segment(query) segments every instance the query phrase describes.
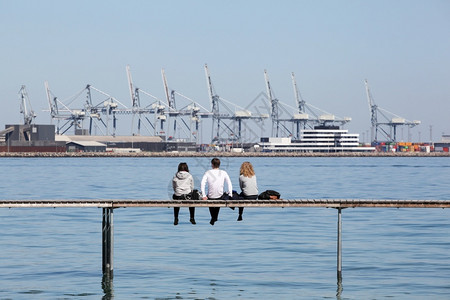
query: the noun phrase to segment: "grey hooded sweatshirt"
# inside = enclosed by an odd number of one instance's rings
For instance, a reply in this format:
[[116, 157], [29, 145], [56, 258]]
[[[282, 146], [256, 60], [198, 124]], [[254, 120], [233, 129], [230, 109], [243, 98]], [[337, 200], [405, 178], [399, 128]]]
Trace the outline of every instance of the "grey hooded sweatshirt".
[[172, 180], [174, 193], [176, 196], [180, 196], [185, 194], [189, 194], [194, 188], [194, 181], [192, 176], [189, 172], [183, 171], [181, 171], [176, 173]]

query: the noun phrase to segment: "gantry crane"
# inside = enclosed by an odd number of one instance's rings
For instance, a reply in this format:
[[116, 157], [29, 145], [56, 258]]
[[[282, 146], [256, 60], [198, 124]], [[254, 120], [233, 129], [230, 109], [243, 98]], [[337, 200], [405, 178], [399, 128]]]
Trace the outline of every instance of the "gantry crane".
[[271, 87], [268, 75], [267, 70], [264, 70], [265, 81], [266, 83], [267, 94], [270, 104], [270, 112], [272, 123], [272, 131], [271, 136], [274, 137], [278, 137], [279, 133], [280, 121], [282, 121], [279, 117], [279, 101], [278, 99], [274, 97]]
[[[206, 109], [196, 102], [188, 97], [172, 89], [169, 89], [164, 69], [162, 69], [161, 72], [164, 88], [166, 98], [168, 106], [168, 117], [169, 129], [170, 125], [171, 119], [173, 119], [173, 137], [176, 137], [178, 133], [177, 129], [181, 129], [189, 139], [189, 140], [199, 142], [199, 131], [200, 119], [211, 116], [213, 115], [206, 110]], [[178, 109], [176, 105], [176, 96], [179, 96], [187, 100], [188, 104]], [[179, 126], [177, 120], [181, 121], [183, 126]]]
[[305, 129], [309, 119], [309, 115], [306, 112], [306, 101], [302, 98], [300, 93], [298, 89], [294, 73], [292, 71], [291, 76], [294, 92], [294, 94], [297, 106], [297, 113], [293, 114], [292, 119], [296, 126], [295, 137], [297, 140], [300, 139], [300, 131], [301, 129]]
[[[115, 136], [116, 134], [117, 124], [118, 120], [117, 115], [118, 111], [126, 109], [124, 105], [118, 100], [112, 96], [107, 93], [96, 88], [89, 84], [85, 88], [86, 93], [87, 91], [86, 101], [84, 105], [85, 110], [89, 119], [89, 135], [93, 135], [93, 126], [95, 125], [96, 129], [98, 129], [105, 135], [110, 135]], [[110, 124], [112, 118], [112, 129], [111, 131]], [[104, 128], [105, 132], [102, 132]], [[103, 126], [96, 126], [101, 125]]]
[[[132, 104], [131, 112], [133, 115], [132, 124], [136, 116], [138, 116], [137, 125], [138, 133], [136, 134], [140, 135], [141, 124], [146, 125], [142, 121], [143, 117], [153, 129], [155, 135], [165, 135], [164, 124], [167, 119], [166, 113], [167, 105], [157, 97], [141, 89], [134, 86], [132, 80], [130, 68], [127, 64], [126, 68], [129, 87], [130, 96]], [[141, 104], [140, 95], [141, 93], [153, 99], [155, 101], [144, 107]], [[151, 122], [147, 115], [150, 114], [154, 114], [154, 122]]]
[[[89, 134], [93, 134], [93, 128], [100, 130], [102, 135], [111, 135], [115, 137], [119, 115], [126, 115], [131, 116], [131, 135], [140, 135], [143, 127], [151, 134], [158, 135], [165, 134], [165, 123], [169, 118], [179, 114], [175, 107], [175, 94], [186, 97], [173, 91], [170, 101], [167, 104], [151, 94], [135, 86], [132, 79], [130, 67], [126, 66], [129, 93], [131, 101], [131, 107], [125, 105], [117, 99], [109, 94], [89, 84], [79, 92], [67, 100], [61, 101], [51, 92], [47, 81], [45, 84], [51, 118], [57, 122], [56, 130], [58, 134], [63, 134], [72, 128], [86, 130]], [[200, 106], [190, 99], [190, 105], [179, 112], [183, 115], [189, 115], [195, 123], [195, 127], [198, 132], [199, 126], [199, 118], [204, 115], [209, 115], [209, 113], [200, 112]], [[86, 92], [86, 98], [83, 105], [74, 101]], [[84, 129], [84, 125], [85, 120], [89, 120], [89, 129]], [[144, 102], [141, 96], [147, 96], [153, 100]], [[133, 131], [137, 128], [137, 132]]]
[[[366, 78], [365, 83], [366, 92], [371, 118], [371, 139], [373, 143], [379, 142], [379, 133], [383, 135], [386, 142], [397, 142], [397, 127], [402, 126], [406, 126], [409, 128], [415, 127], [421, 123], [419, 120], [409, 121], [404, 118], [397, 115], [379, 107], [375, 103], [372, 96], [367, 79]], [[385, 119], [381, 121], [378, 118], [379, 115]]]
[[[225, 140], [225, 138], [221, 136], [222, 132], [227, 132], [228, 134], [227, 140], [231, 140], [239, 143], [243, 142], [242, 131], [242, 121], [250, 119], [261, 121], [268, 117], [264, 114], [255, 115], [247, 109], [234, 104], [227, 100], [217, 95], [214, 90], [211, 78], [207, 64], [204, 65], [209, 97], [211, 102], [212, 124], [212, 136], [211, 138], [213, 142], [218, 141], [220, 142]], [[228, 111], [227, 113], [220, 113], [220, 105]], [[234, 111], [229, 108], [226, 104], [227, 103], [234, 106]], [[229, 120], [233, 124], [227, 124], [224, 120]]]
[[[333, 126], [341, 126], [351, 121], [350, 117], [340, 118], [312, 105], [303, 100], [298, 90], [294, 73], [291, 73], [291, 77], [293, 85], [296, 104], [295, 108], [281, 101], [275, 97], [269, 81], [267, 70], [264, 70], [265, 82], [266, 82], [267, 96], [270, 102], [272, 123], [272, 136], [279, 137], [281, 129], [283, 130], [284, 136], [292, 136], [296, 139], [300, 139], [300, 129], [308, 127], [313, 128], [316, 126], [328, 127]], [[284, 123], [291, 123], [296, 125], [296, 130], [290, 130]], [[307, 112], [307, 111], [313, 115], [311, 117]], [[282, 115], [287, 115], [287, 117], [282, 117]], [[287, 108], [291, 110], [289, 112]]]
[[[87, 118], [86, 114], [86, 110], [84, 108], [78, 109], [69, 108], [69, 104], [65, 104], [61, 101], [55, 96], [53, 94], [50, 89], [47, 81], [44, 82], [45, 86], [49, 108], [52, 120], [57, 120], [56, 131], [57, 134], [63, 134], [71, 128], [82, 128], [83, 124], [83, 121]], [[77, 98], [85, 89], [82, 90], [82, 91], [73, 96], [70, 102], [71, 104], [73, 101], [73, 99]], [[65, 123], [61, 124], [62, 120]]]
[[[56, 120], [56, 134], [65, 134], [69, 129], [74, 128], [76, 133], [76, 129], [85, 130], [90, 134], [92, 134], [93, 124], [99, 124], [103, 126], [97, 127], [104, 135], [116, 136], [117, 120], [117, 114], [130, 114], [134, 111], [128, 108], [115, 98], [107, 93], [100, 90], [89, 84], [76, 94], [63, 101], [58, 99], [49, 88], [48, 82], [44, 82], [49, 105], [49, 109], [52, 120]], [[74, 106], [75, 101], [83, 94], [86, 94], [86, 98], [83, 104], [78, 103]], [[89, 120], [89, 129], [84, 129], [84, 120]], [[112, 132], [110, 128], [110, 122], [112, 122]], [[106, 131], [102, 131], [103, 127]]]

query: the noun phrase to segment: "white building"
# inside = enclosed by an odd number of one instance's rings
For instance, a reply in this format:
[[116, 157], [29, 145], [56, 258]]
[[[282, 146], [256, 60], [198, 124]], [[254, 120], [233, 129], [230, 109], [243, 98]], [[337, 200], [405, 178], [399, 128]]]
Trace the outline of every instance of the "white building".
[[272, 151], [281, 151], [316, 152], [366, 152], [375, 151], [375, 147], [363, 147], [359, 145], [359, 134], [354, 134], [348, 133], [348, 130], [341, 129], [334, 127], [317, 127], [314, 129], [301, 130], [301, 137], [299, 141], [292, 141], [290, 137], [286, 138], [263, 138], [259, 144], [263, 151], [271, 152]]

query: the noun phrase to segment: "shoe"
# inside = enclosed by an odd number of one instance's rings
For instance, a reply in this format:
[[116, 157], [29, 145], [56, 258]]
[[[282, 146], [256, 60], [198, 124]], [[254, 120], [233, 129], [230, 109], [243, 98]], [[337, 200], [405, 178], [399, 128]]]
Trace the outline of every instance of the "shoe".
[[230, 207], [230, 209], [235, 210], [235, 207]]
[[237, 221], [242, 221], [243, 220], [242, 215], [239, 215]]
[[212, 218], [210, 221], [211, 226], [212, 224], [213, 226], [215, 222]]
[[174, 225], [178, 225], [178, 220], [179, 222], [178, 218], [175, 218], [174, 221], [173, 225], [174, 223]]
[[190, 222], [194, 225], [196, 225], [196, 222], [194, 218], [190, 218]]

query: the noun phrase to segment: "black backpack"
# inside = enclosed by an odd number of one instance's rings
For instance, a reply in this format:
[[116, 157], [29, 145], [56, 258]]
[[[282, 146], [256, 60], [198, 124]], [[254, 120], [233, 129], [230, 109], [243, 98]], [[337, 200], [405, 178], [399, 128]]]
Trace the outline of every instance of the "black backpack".
[[185, 199], [188, 200], [200, 200], [201, 198], [199, 191], [196, 189], [195, 189], [190, 193], [185, 195]]
[[272, 200], [276, 199], [280, 199], [280, 193], [276, 191], [272, 190], [267, 190], [263, 192], [258, 196], [258, 199], [263, 200], [268, 200], [272, 199]]

